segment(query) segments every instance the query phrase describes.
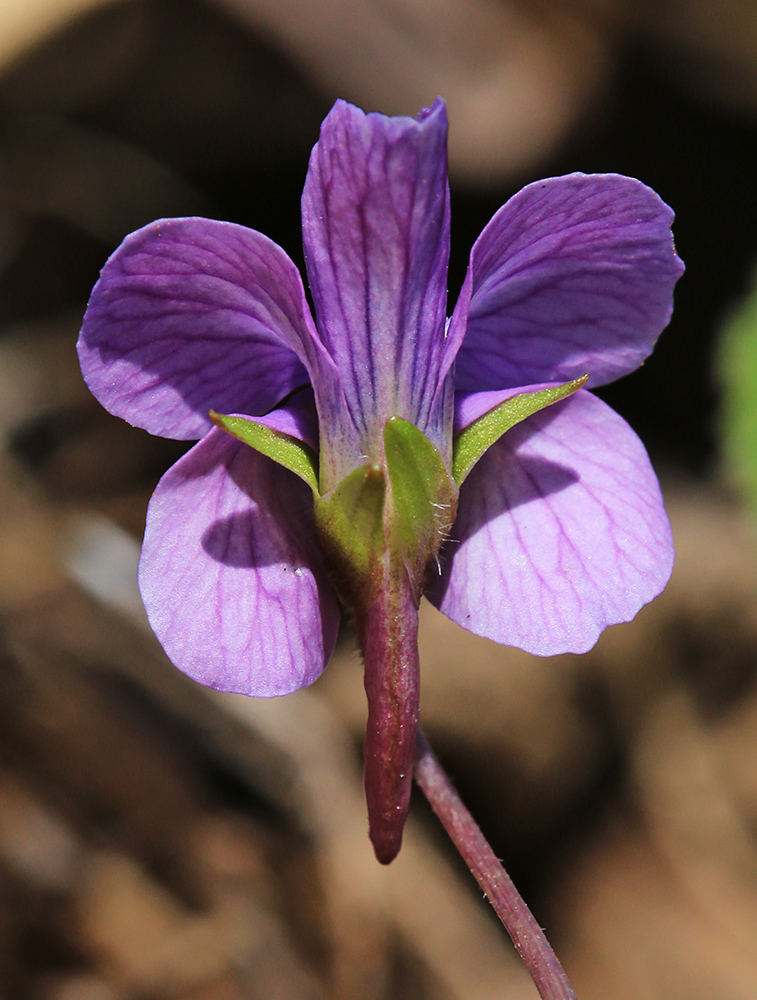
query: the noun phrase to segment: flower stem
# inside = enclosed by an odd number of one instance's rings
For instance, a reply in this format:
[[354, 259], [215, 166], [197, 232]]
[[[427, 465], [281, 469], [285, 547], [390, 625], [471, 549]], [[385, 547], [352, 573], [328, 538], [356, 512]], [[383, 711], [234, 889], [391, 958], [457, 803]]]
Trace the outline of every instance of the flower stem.
[[541, 929], [501, 863], [496, 857], [475, 821], [457, 794], [451, 782], [419, 729], [416, 740], [417, 753], [414, 774], [415, 780], [498, 915], [530, 973], [542, 1000], [578, 1000], [559, 961]]

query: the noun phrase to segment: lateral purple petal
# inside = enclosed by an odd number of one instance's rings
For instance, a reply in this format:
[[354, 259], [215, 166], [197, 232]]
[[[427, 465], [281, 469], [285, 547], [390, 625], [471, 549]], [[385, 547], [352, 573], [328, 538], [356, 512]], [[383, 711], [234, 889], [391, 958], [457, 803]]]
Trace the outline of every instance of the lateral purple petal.
[[89, 302], [78, 345], [82, 372], [92, 392], [109, 411], [156, 435], [184, 439], [199, 438], [211, 428], [208, 411], [263, 414], [294, 388], [311, 380], [300, 360], [317, 339], [299, 273], [284, 251], [266, 237], [236, 224], [190, 218], [157, 221], [130, 235], [108, 260]]
[[589, 371], [591, 386], [609, 382], [637, 368], [651, 352], [658, 335], [671, 319], [673, 288], [684, 267], [675, 252], [671, 231], [673, 212], [649, 187], [624, 176], [574, 174], [533, 183], [522, 189], [497, 212], [473, 246], [469, 268], [473, 283], [466, 335], [457, 358], [457, 389], [468, 391], [493, 390], [527, 383], [568, 381]]
[[414, 423], [440, 447], [448, 449], [450, 394], [437, 394], [443, 360], [446, 307], [446, 277], [449, 248], [449, 202], [446, 166], [447, 117], [441, 100], [416, 119], [368, 114], [340, 100], [323, 123], [320, 138], [312, 153], [302, 201], [304, 244], [308, 275], [323, 343], [342, 374], [347, 406], [356, 425], [364, 453], [379, 455], [381, 430], [390, 416], [400, 416]]
[[442, 551], [442, 574], [428, 598], [455, 622], [478, 635], [540, 655], [588, 651], [606, 626], [629, 620], [663, 589], [670, 575], [674, 555], [670, 529], [656, 478], [640, 440], [624, 420], [599, 399], [584, 390], [532, 416], [505, 434], [481, 459], [461, 488], [457, 520], [450, 540]]
[[296, 476], [215, 428], [162, 477], [150, 502], [139, 570], [139, 585], [152, 628], [174, 664], [197, 681], [217, 689], [255, 696], [269, 696], [287, 694], [313, 682], [324, 669], [335, 643], [339, 620], [336, 597], [313, 539], [311, 492]]

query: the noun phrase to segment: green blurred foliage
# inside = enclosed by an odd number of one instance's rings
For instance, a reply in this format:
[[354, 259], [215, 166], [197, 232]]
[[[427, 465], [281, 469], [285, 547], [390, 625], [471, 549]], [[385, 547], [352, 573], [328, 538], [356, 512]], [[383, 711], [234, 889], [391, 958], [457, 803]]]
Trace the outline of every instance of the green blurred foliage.
[[757, 272], [755, 272], [750, 292], [723, 326], [717, 351], [717, 370], [723, 393], [719, 426], [721, 450], [727, 472], [757, 513]]

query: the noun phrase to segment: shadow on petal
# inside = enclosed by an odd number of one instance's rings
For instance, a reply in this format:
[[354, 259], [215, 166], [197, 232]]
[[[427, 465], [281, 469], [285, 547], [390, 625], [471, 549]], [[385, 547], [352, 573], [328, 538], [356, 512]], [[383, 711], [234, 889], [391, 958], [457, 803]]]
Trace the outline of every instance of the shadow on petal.
[[237, 497], [237, 503], [241, 508], [212, 520], [201, 535], [202, 549], [215, 561], [229, 567], [253, 569], [279, 564], [296, 575], [308, 570], [314, 556], [320, 561], [320, 554], [315, 547], [312, 512], [313, 504], [311, 491], [296, 475], [267, 457], [220, 432], [216, 432], [219, 446], [226, 451], [221, 463]]
[[[502, 514], [532, 502], [543, 500], [568, 488], [580, 480], [579, 474], [573, 469], [563, 464], [527, 454], [519, 455], [519, 449], [527, 444], [528, 439], [542, 428], [535, 427], [527, 432], [517, 428], [492, 446], [472, 471], [461, 489], [458, 523], [465, 522], [465, 535], [469, 536]], [[453, 529], [453, 540], [458, 532]]]
[[[213, 522], [203, 534], [201, 541], [203, 550], [216, 561], [230, 567], [255, 569], [282, 562], [281, 545], [268, 544], [266, 539], [270, 537], [271, 528], [268, 516], [257, 507]], [[286, 569], [299, 576], [306, 567], [304, 560], [297, 558], [296, 545], [288, 546]]]

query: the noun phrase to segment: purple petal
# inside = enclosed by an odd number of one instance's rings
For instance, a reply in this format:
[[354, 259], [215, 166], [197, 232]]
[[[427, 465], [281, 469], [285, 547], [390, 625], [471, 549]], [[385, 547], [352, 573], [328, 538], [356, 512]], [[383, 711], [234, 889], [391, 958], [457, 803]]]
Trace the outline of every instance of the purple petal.
[[656, 478], [641, 442], [625, 421], [599, 399], [584, 390], [537, 414], [513, 428], [483, 456], [462, 487], [454, 535], [443, 551], [443, 573], [429, 597], [452, 620], [478, 635], [540, 655], [588, 651], [606, 626], [629, 620], [663, 589], [670, 575], [674, 555], [670, 530]]
[[469, 391], [490, 390], [529, 383], [571, 380], [589, 371], [592, 385], [607, 383], [637, 368], [650, 353], [659, 334], [671, 319], [673, 288], [684, 267], [675, 252], [670, 228], [674, 214], [652, 190], [635, 180], [621, 176], [572, 174], [527, 185], [496, 213], [473, 247], [469, 271], [473, 281], [467, 333], [457, 358], [457, 389]]
[[451, 394], [437, 394], [444, 351], [447, 264], [449, 249], [449, 206], [446, 153], [447, 121], [444, 105], [440, 100], [416, 119], [368, 114], [340, 100], [323, 123], [320, 138], [312, 153], [303, 198], [303, 225], [306, 262], [322, 341], [342, 374], [346, 400], [366, 454], [380, 455], [380, 430], [391, 416], [400, 416], [415, 424], [446, 453], [449, 449]]
[[220, 690], [259, 696], [283, 695], [313, 682], [321, 673], [333, 649], [339, 621], [338, 602], [313, 539], [311, 492], [296, 476], [215, 428], [166, 473], [159, 483], [149, 505], [139, 573], [140, 589], [152, 628], [174, 664], [197, 681]]
[[317, 340], [299, 272], [283, 250], [259, 233], [231, 223], [189, 218], [157, 221], [130, 235], [108, 260], [88, 303], [78, 347], [84, 377], [93, 393], [109, 411], [154, 434], [183, 439], [199, 438], [211, 428], [208, 411], [262, 414], [296, 387], [311, 380], [300, 360]]

